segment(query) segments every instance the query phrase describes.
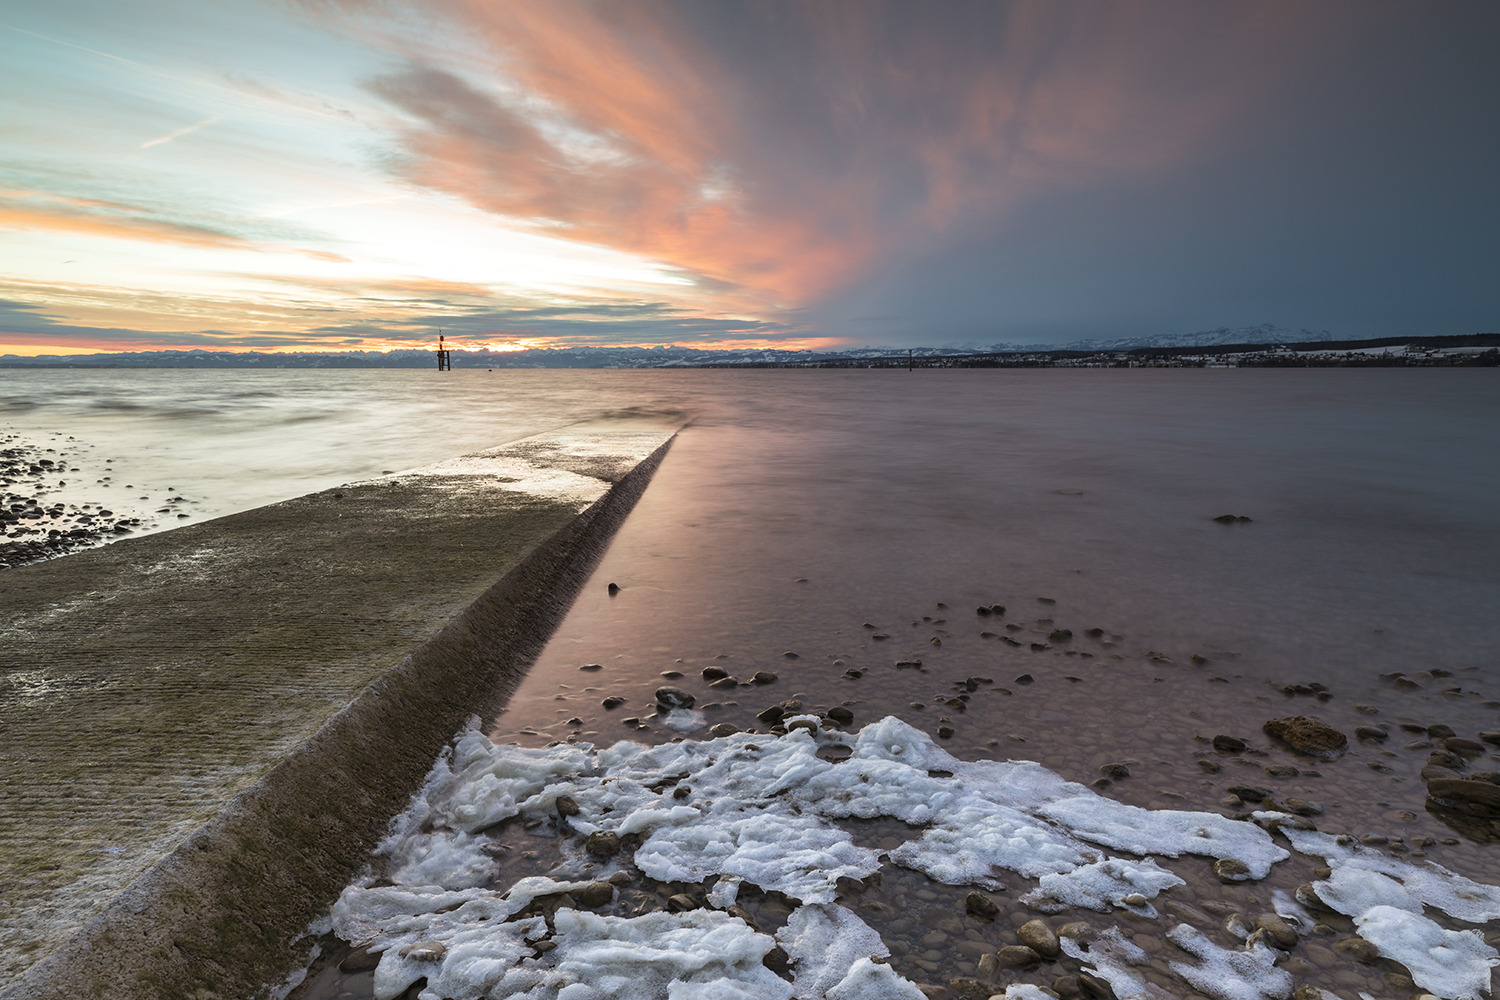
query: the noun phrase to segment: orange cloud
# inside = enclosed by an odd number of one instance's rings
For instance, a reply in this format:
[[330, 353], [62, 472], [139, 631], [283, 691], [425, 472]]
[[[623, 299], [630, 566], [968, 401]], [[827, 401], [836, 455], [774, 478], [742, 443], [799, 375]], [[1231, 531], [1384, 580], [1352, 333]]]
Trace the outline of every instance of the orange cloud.
[[[393, 41], [414, 63], [369, 83], [372, 91], [403, 112], [401, 172], [410, 182], [451, 193], [510, 220], [547, 227], [549, 233], [670, 262], [728, 296], [746, 292], [760, 308], [804, 306], [879, 265], [942, 238], [956, 226], [998, 224], [1007, 210], [1044, 190], [1170, 170], [1213, 151], [1215, 140], [1278, 82], [1264, 71], [1264, 60], [1304, 56], [1328, 41], [1339, 20], [1280, 5], [1185, 5], [957, 4], [939, 9], [855, 0], [704, 10], [657, 0], [615, 5], [569, 1], [417, 0], [455, 23], [466, 42], [481, 42], [488, 66], [446, 57], [441, 44]], [[733, 27], [757, 34], [741, 44], [733, 31], [704, 32], [713, 17], [738, 18]]]

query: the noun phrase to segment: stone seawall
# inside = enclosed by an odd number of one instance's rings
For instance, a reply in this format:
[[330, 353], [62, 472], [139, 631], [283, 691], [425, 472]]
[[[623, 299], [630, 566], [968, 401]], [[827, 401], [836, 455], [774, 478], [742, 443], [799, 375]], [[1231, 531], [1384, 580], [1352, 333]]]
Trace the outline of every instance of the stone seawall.
[[677, 423], [634, 419], [589, 422], [427, 468], [348, 486], [0, 574], [0, 1000], [43, 998], [252, 997], [306, 957], [310, 942], [296, 939], [349, 881], [448, 739], [469, 715], [498, 709], [543, 646], [668, 449]]

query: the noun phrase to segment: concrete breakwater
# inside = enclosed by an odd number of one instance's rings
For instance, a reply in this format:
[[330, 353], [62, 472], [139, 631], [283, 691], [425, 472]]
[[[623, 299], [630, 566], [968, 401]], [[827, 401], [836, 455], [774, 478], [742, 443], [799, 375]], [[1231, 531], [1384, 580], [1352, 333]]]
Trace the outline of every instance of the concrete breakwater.
[[253, 996], [303, 959], [312, 942], [297, 938], [342, 889], [451, 735], [469, 714], [499, 706], [547, 639], [668, 448], [679, 420], [632, 417], [579, 424], [488, 451], [9, 571], [0, 578], [0, 998]]

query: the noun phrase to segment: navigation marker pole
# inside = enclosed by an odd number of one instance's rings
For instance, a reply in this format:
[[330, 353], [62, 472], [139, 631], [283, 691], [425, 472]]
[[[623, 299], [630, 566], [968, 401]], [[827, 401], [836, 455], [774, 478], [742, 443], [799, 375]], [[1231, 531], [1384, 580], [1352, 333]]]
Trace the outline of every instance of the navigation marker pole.
[[436, 353], [438, 370], [443, 371], [451, 370], [452, 366], [451, 359], [451, 351], [446, 347], [443, 336], [440, 332], [439, 343]]

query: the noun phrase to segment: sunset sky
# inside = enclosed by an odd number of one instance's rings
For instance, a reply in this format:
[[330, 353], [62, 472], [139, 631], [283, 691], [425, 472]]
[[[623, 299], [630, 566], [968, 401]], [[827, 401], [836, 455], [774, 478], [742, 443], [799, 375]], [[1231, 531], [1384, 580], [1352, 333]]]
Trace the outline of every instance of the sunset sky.
[[1351, 338], [1500, 330], [1500, 3], [1072, 2], [573, 0], [51, 0], [0, 6], [0, 352], [26, 355], [173, 348], [289, 350], [429, 346], [438, 327], [462, 345], [808, 346], [1049, 343], [1273, 323]]

